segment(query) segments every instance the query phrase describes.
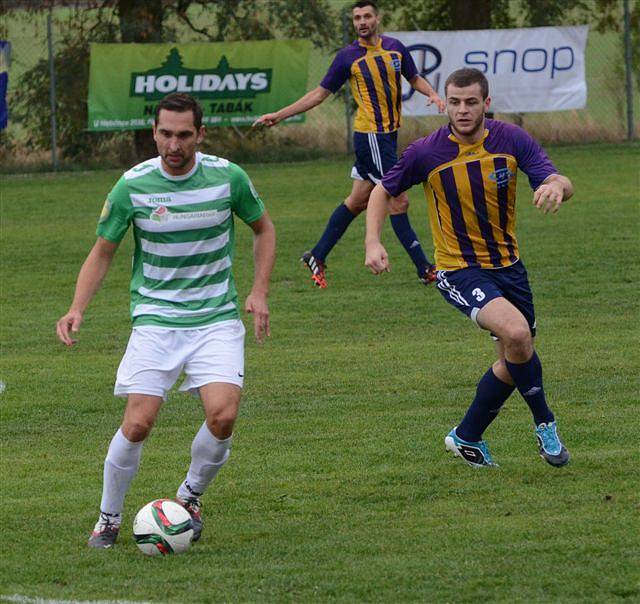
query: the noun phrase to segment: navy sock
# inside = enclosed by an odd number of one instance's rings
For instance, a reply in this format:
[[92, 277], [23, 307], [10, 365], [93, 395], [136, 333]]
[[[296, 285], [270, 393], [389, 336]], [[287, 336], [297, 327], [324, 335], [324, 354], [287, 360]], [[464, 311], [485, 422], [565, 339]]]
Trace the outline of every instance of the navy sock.
[[480, 380], [477, 387], [476, 395], [465, 416], [456, 429], [456, 433], [461, 439], [472, 442], [479, 441], [486, 429], [497, 416], [502, 406], [516, 387], [502, 382], [494, 373], [491, 366]]
[[422, 277], [431, 264], [428, 260], [423, 250], [415, 232], [410, 224], [407, 213], [391, 215], [390, 220], [393, 229], [397, 237], [409, 255], [415, 266], [420, 276]]
[[536, 426], [542, 423], [548, 423], [554, 421], [554, 416], [547, 404], [544, 391], [542, 375], [542, 368], [541, 363], [535, 349], [532, 356], [527, 362], [519, 364], [510, 362], [505, 360], [506, 366], [520, 393], [523, 397], [528, 405], [533, 415]]
[[343, 202], [334, 210], [320, 239], [316, 245], [311, 251], [312, 254], [317, 260], [324, 261], [329, 253], [337, 243], [356, 216], [355, 217]]

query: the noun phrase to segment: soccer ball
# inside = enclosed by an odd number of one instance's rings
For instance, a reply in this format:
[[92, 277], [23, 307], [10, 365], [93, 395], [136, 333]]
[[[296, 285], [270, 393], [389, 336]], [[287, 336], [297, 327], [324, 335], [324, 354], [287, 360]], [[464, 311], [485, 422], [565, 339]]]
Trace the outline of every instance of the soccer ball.
[[152, 556], [183, 553], [190, 547], [193, 534], [192, 520], [188, 511], [175, 501], [167, 499], [157, 499], [147, 504], [138, 511], [133, 524], [133, 534], [138, 547], [144, 554]]

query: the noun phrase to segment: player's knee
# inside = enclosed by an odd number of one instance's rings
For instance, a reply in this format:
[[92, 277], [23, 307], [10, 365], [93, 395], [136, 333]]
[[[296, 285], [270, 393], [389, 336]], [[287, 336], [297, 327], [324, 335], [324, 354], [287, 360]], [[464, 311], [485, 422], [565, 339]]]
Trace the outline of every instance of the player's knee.
[[408, 195], [404, 194], [392, 199], [391, 206], [391, 213], [396, 214], [407, 213], [409, 205]]
[[366, 209], [368, 204], [368, 197], [364, 198], [358, 197], [359, 196], [350, 195], [344, 202], [347, 207], [352, 214], [356, 215], [360, 213]]
[[237, 414], [235, 407], [227, 407], [229, 408], [222, 409], [215, 413], [211, 414], [207, 417], [207, 425], [210, 431], [218, 438], [226, 438], [231, 435], [236, 420]]
[[135, 419], [125, 421], [122, 425], [122, 432], [125, 437], [128, 440], [132, 442], [139, 442], [145, 440], [149, 434], [153, 426], [153, 420], [148, 418], [137, 418]]
[[501, 338], [506, 348], [514, 352], [519, 352], [526, 354], [532, 347], [532, 337], [529, 327], [526, 322], [519, 322], [509, 326], [508, 326], [503, 337]]

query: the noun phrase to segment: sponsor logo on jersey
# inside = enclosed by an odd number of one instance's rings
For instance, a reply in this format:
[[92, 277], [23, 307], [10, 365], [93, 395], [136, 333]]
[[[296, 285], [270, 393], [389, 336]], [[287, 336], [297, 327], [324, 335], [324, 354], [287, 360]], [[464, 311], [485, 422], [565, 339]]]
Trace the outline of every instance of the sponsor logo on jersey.
[[150, 219], [157, 222], [166, 222], [169, 218], [169, 210], [164, 206], [160, 205], [154, 209], [150, 216]]
[[217, 210], [211, 210], [188, 212], [172, 212], [165, 206], [161, 205], [156, 207], [150, 215], [150, 219], [156, 222], [165, 223], [170, 221], [174, 222], [179, 221], [205, 219], [215, 216], [218, 212]]
[[233, 68], [224, 55], [217, 65], [203, 69], [191, 69], [183, 66], [182, 59], [177, 48], [172, 48], [162, 66], [143, 72], [135, 72], [131, 74], [130, 97], [143, 97], [147, 100], [159, 100], [169, 93], [176, 92], [187, 92], [198, 98], [213, 99], [245, 98], [254, 98], [257, 94], [270, 92], [272, 69], [255, 67]]
[[489, 177], [492, 181], [496, 182], [498, 188], [504, 188], [508, 187], [510, 180], [516, 175], [508, 168], [503, 168], [496, 170], [489, 175]]
[[149, 198], [149, 202], [155, 204], [159, 204], [159, 205], [167, 203], [171, 203], [171, 197], [167, 196], [150, 196]]
[[401, 71], [401, 58], [397, 57], [392, 57], [391, 62], [393, 69], [397, 72]]

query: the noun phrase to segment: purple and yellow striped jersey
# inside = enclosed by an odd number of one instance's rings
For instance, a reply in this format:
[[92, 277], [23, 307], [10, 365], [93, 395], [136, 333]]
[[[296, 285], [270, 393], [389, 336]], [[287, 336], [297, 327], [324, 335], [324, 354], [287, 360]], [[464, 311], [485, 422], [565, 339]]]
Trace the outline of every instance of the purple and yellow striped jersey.
[[558, 172], [540, 145], [526, 132], [513, 124], [487, 119], [482, 140], [472, 145], [465, 145], [456, 138], [448, 125], [411, 144], [398, 162], [383, 178], [382, 184], [388, 193], [394, 197], [418, 183], [423, 184], [429, 208], [430, 223], [435, 249], [436, 266], [440, 270], [455, 270], [468, 267], [499, 268], [511, 265], [519, 259], [518, 243], [515, 234], [516, 175], [518, 167], [527, 175], [531, 186], [534, 190], [549, 176]]
[[410, 81], [418, 73], [414, 61], [406, 48], [399, 40], [386, 36], [381, 36], [376, 46], [367, 46], [358, 39], [338, 52], [327, 73], [319, 85], [335, 94], [348, 79], [358, 107], [354, 123], [354, 130], [358, 132], [392, 132], [400, 128], [400, 121], [402, 97], [401, 75]]

